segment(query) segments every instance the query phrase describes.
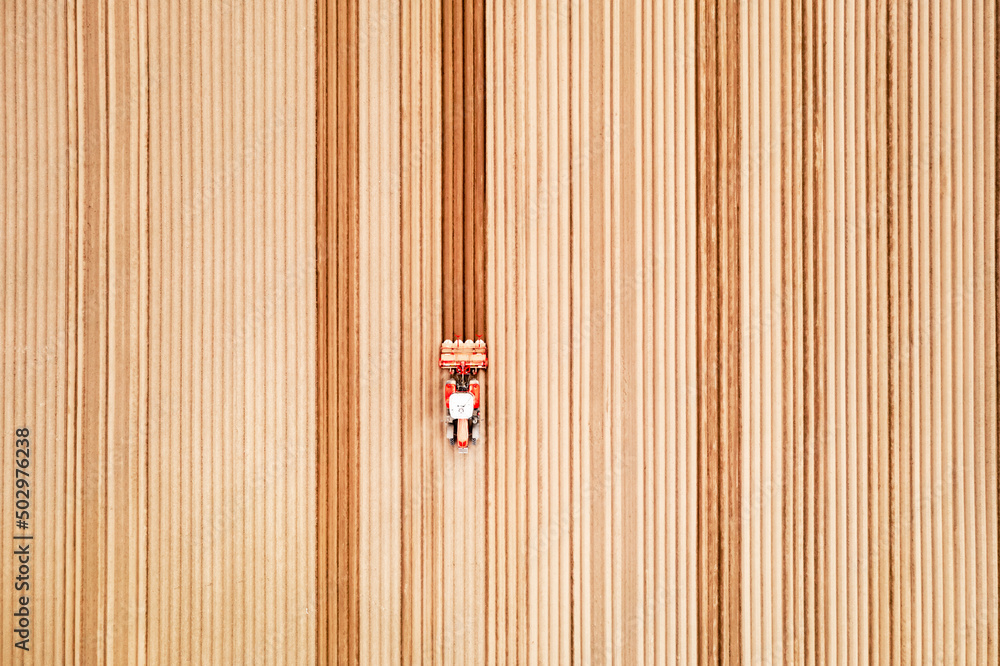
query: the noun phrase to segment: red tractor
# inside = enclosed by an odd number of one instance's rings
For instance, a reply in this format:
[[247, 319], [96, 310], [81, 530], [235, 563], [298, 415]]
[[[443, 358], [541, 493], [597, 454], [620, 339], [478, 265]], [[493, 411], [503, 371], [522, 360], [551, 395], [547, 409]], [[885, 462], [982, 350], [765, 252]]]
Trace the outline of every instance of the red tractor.
[[480, 439], [480, 383], [474, 374], [488, 365], [486, 344], [480, 336], [475, 340], [446, 340], [442, 343], [439, 367], [448, 369], [452, 377], [445, 385], [445, 397], [447, 412], [447, 440], [461, 451], [467, 451], [470, 443], [477, 444]]

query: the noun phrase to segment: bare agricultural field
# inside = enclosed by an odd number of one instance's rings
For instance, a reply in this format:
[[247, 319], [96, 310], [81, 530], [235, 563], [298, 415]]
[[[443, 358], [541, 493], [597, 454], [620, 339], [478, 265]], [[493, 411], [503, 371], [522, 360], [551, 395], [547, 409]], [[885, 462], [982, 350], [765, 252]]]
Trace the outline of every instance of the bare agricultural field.
[[[401, 0], [180, 1], [41, 0], [0, 9], [0, 451], [0, 664], [117, 663], [973, 663], [1000, 661], [998, 394], [998, 12], [996, 2], [739, 1]], [[441, 341], [481, 337], [489, 349], [452, 346], [446, 366], [477, 366], [455, 386], [466, 412], [451, 412]]]

